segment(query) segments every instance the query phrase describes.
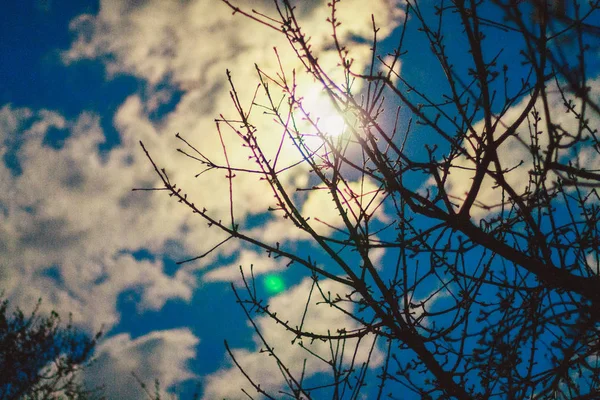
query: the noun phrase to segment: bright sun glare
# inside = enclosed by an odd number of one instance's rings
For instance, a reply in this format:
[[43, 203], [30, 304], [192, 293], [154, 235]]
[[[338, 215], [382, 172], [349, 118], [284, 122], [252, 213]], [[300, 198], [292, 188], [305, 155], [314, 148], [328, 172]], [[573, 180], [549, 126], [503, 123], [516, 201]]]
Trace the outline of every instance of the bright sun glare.
[[340, 135], [344, 132], [345, 128], [345, 122], [343, 117], [339, 115], [335, 114], [331, 114], [326, 116], [319, 121], [318, 125], [321, 130], [326, 134], [330, 136], [336, 136]]
[[[339, 115], [330, 100], [320, 87], [316, 86], [303, 98], [302, 105], [305, 110], [310, 113], [311, 119], [313, 121], [317, 121], [316, 124], [321, 132], [326, 135], [331, 137], [338, 136], [344, 133], [346, 126], [344, 119], [341, 115]], [[306, 131], [312, 134], [316, 134], [316, 130], [314, 126], [310, 126]]]

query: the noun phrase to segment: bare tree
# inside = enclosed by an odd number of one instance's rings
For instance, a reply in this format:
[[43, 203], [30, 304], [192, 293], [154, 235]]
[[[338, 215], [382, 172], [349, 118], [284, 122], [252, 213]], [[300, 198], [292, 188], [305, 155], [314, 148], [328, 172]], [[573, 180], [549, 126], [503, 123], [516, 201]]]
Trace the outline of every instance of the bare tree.
[[[271, 393], [234, 357], [235, 363], [261, 395], [270, 398], [358, 398], [361, 393], [371, 393], [372, 398], [425, 398], [588, 399], [600, 397], [600, 311], [600, 203], [597, 190], [600, 185], [599, 99], [598, 56], [599, 1], [527, 2], [514, 0], [476, 1], [405, 2], [403, 24], [395, 31], [397, 48], [380, 54], [377, 23], [373, 18], [372, 63], [366, 71], [353, 69], [352, 38], [341, 35], [338, 14], [344, 2], [330, 0], [331, 44], [339, 54], [335, 73], [325, 68], [300, 23], [291, 0], [275, 0], [271, 9], [261, 12], [238, 7], [233, 1], [223, 0], [233, 11], [286, 37], [303, 70], [267, 72], [256, 66], [259, 88], [253, 98], [246, 101], [238, 94], [232, 73], [228, 72], [231, 97], [238, 115], [217, 118], [217, 132], [223, 143], [223, 157], [207, 154], [191, 140], [178, 135], [185, 146], [179, 152], [198, 161], [204, 172], [225, 171], [229, 187], [229, 216], [225, 220], [188, 197], [143, 148], [161, 180], [160, 188], [226, 236], [210, 250], [233, 238], [263, 249], [268, 256], [286, 259], [291, 268], [302, 268], [313, 283], [306, 295], [306, 309], [300, 321], [290, 321], [283, 312], [275, 313], [256, 290], [253, 275], [243, 274], [245, 287], [232, 289], [263, 342], [263, 351], [276, 361], [287, 387]], [[235, 176], [252, 175], [269, 187], [275, 198], [269, 221], [283, 221], [298, 230], [313, 248], [310, 252], [299, 250], [287, 240], [272, 240], [241, 224], [236, 214]], [[255, 321], [257, 313], [272, 318], [297, 338], [291, 345], [306, 348], [306, 357], [316, 359], [330, 368], [330, 383], [316, 387], [284, 362]], [[297, 76], [310, 75], [344, 121], [343, 134], [336, 135], [307, 104]], [[355, 320], [355, 327], [331, 326], [328, 332], [315, 332], [303, 326], [315, 301]], [[398, 72], [398, 63], [425, 55], [433, 60], [421, 76], [435, 77], [435, 86]], [[316, 219], [302, 206], [316, 193], [328, 195], [332, 220]], [[247, 149], [250, 161], [227, 158], [228, 140], [233, 136]], [[265, 113], [280, 136], [262, 136]], [[410, 53], [409, 38], [430, 51], [427, 55]], [[313, 342], [327, 343], [331, 351], [324, 355], [310, 349]], [[309, 178], [298, 187], [289, 176], [300, 170]], [[323, 288], [323, 281], [334, 281], [341, 289], [334, 293]], [[357, 352], [367, 342], [367, 359], [358, 363]], [[373, 362], [375, 350], [384, 354], [383, 361]], [[293, 160], [282, 155], [295, 151]]]

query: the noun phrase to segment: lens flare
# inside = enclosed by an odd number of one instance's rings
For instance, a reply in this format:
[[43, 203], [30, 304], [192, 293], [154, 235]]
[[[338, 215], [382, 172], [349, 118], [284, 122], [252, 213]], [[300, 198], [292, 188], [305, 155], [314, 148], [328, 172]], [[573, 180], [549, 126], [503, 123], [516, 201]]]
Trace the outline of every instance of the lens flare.
[[264, 280], [264, 286], [267, 292], [271, 294], [276, 294], [280, 293], [285, 290], [285, 282], [280, 276], [276, 275], [267, 275]]

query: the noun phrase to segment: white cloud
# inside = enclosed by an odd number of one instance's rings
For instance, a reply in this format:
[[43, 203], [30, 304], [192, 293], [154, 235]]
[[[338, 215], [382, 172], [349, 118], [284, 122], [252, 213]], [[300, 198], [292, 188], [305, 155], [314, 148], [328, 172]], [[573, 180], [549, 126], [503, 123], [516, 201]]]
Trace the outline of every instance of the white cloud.
[[[109, 73], [128, 73], [145, 79], [154, 85], [167, 77], [183, 88], [196, 87], [221, 81], [224, 65], [253, 69], [253, 63], [275, 65], [271, 50], [275, 46], [286, 48], [284, 35], [274, 35], [270, 29], [241, 16], [232, 16], [232, 10], [219, 1], [166, 2], [157, 0], [135, 3], [125, 0], [105, 0], [100, 2], [100, 10], [98, 16], [82, 15], [71, 22], [71, 29], [77, 34], [77, 38], [70, 49], [62, 55], [67, 63], [84, 58], [101, 58], [106, 63]], [[398, 0], [364, 2], [360, 0], [351, 0], [338, 7], [339, 35], [344, 41], [354, 36], [370, 39], [372, 35], [371, 14], [374, 14], [380, 28], [379, 37], [386, 37], [398, 23], [402, 13]], [[325, 21], [332, 13], [324, 1], [303, 1], [296, 4], [296, 9], [302, 28], [311, 36], [314, 49], [318, 52], [331, 42], [331, 25]], [[268, 15], [275, 15], [274, 1], [234, 1], [247, 10], [256, 9]], [[357, 54], [369, 46], [355, 46]], [[364, 63], [365, 59], [356, 59], [360, 63]], [[288, 59], [297, 62], [294, 56]]]
[[[506, 181], [518, 194], [523, 194], [527, 187], [533, 167], [529, 146], [531, 145], [530, 132], [534, 127], [526, 120], [516, 129], [517, 135], [509, 138], [497, 149], [502, 168], [510, 171], [504, 174]], [[463, 156], [454, 161], [446, 182], [446, 191], [456, 198], [455, 203], [461, 205], [472, 184], [474, 164]], [[547, 87], [549, 112], [553, 124], [573, 135], [577, 133], [579, 121], [573, 113], [567, 113], [562, 97], [554, 84]], [[588, 170], [600, 170], [600, 155], [590, 146], [581, 145], [566, 150], [559, 149], [558, 158], [561, 163], [567, 164], [571, 162]], [[495, 187], [495, 183], [487, 174], [478, 194], [476, 204], [471, 210], [471, 216], [475, 218], [481, 218], [492, 212], [499, 211], [498, 207], [488, 210], [476, 205], [481, 204], [488, 206], [498, 205], [502, 201], [501, 188]], [[504, 133], [503, 126], [508, 127], [515, 121], [522, 112], [529, 99], [525, 97], [521, 102], [509, 109], [502, 118], [498, 126], [497, 137]], [[546, 118], [541, 100], [535, 103], [541, 119], [537, 128], [543, 132], [538, 136], [539, 144], [543, 152], [548, 146], [549, 141], [546, 126]], [[591, 98], [600, 98], [600, 77], [589, 82]], [[590, 110], [587, 115], [592, 129], [600, 124], [597, 114]], [[547, 177], [547, 184], [551, 187], [558, 177], [551, 171]], [[475, 131], [481, 134], [485, 124], [481, 121], [474, 125]], [[581, 102], [573, 98], [576, 109], [580, 110]], [[433, 178], [425, 186], [434, 185]], [[468, 148], [470, 154], [474, 154], [473, 149]], [[572, 98], [570, 94], [566, 92], [567, 98]], [[494, 169], [493, 165], [489, 168]]]
[[[344, 212], [350, 222], [354, 224], [364, 221], [364, 214], [368, 215], [383, 222], [387, 222], [390, 219], [383, 213], [383, 208], [381, 204], [384, 198], [384, 192], [369, 179], [365, 178], [364, 182], [349, 182], [346, 184], [340, 184], [336, 190], [336, 194]], [[301, 210], [301, 214], [314, 220], [311, 225], [320, 235], [327, 235], [331, 234], [334, 228], [346, 228], [341, 214], [334, 201], [332, 193], [327, 189], [311, 191], [307, 199], [303, 204]]]
[[217, 268], [207, 272], [201, 277], [205, 282], [225, 281], [229, 281], [238, 283], [242, 283], [242, 276], [239, 267], [243, 268], [245, 276], [250, 277], [251, 269], [255, 277], [266, 273], [283, 269], [284, 265], [281, 261], [277, 261], [273, 258], [247, 249], [242, 249], [234, 262]]
[[[119, 321], [115, 298], [126, 289], [142, 289], [142, 307], [158, 309], [170, 298], [189, 299], [196, 282], [184, 269], [171, 278], [163, 272], [162, 262], [139, 261], [125, 253], [146, 247], [160, 254], [168, 239], [177, 238], [182, 219], [171, 219], [173, 204], [164, 205], [163, 199], [131, 192], [131, 188], [155, 180], [151, 172], [140, 163], [129, 163], [126, 156], [133, 154], [133, 149], [119, 148], [106, 161], [100, 157], [96, 146], [104, 139], [96, 116], [84, 112], [76, 121], [70, 121], [53, 112], [3, 107], [0, 137], [21, 134], [23, 142], [16, 154], [23, 172], [14, 175], [3, 163], [0, 167], [0, 202], [3, 214], [0, 241], [4, 255], [2, 285], [15, 304], [33, 304], [41, 296], [47, 309], [54, 308], [64, 314], [73, 312], [75, 322], [96, 330], [102, 325], [108, 327]], [[43, 144], [44, 137], [50, 127], [67, 129], [70, 135], [61, 149], [54, 149]], [[55, 266], [57, 276], [49, 278], [44, 271]]]
[[[371, 215], [371, 220], [378, 220], [384, 223], [388, 222], [389, 218], [385, 213], [382, 204], [386, 196], [370, 179], [365, 178], [363, 182], [357, 181], [352, 181], [340, 185], [337, 189], [337, 196], [350, 222], [356, 224], [359, 220], [364, 223], [364, 214]], [[298, 199], [296, 206], [303, 217], [311, 219], [307, 222], [318, 235], [327, 236], [335, 234], [336, 230], [347, 231], [346, 226], [334, 201], [331, 193], [327, 188], [311, 190], [304, 199]], [[282, 218], [280, 214], [274, 213], [274, 218], [264, 225], [253, 230], [253, 235], [260, 238], [265, 242], [273, 245], [277, 242], [300, 240], [309, 240], [311, 236], [303, 230], [296, 228], [291, 220]]]
[[402, 63], [400, 59], [395, 57], [392, 55], [386, 55], [382, 60], [380, 67], [380, 71], [386, 74], [390, 74], [391, 81], [395, 84], [398, 82], [401, 71]]
[[[300, 346], [298, 340], [293, 344], [294, 335], [267, 316], [262, 316], [255, 319], [261, 333], [271, 347], [275, 349], [276, 354], [289, 369], [296, 379], [300, 378], [305, 359], [307, 359], [305, 377], [309, 377], [316, 373], [330, 371], [330, 367], [310, 354]], [[285, 382], [275, 360], [266, 353], [258, 351], [265, 347], [255, 333], [254, 340], [256, 347], [252, 352], [246, 349], [232, 349], [235, 358], [249, 376], [264, 389], [278, 397], [277, 390], [282, 389]], [[347, 315], [324, 303], [321, 295], [315, 287], [303, 326], [305, 331], [317, 334], [335, 334], [339, 328], [349, 331], [358, 327], [357, 323]], [[232, 400], [245, 398], [240, 389], [245, 388], [250, 393], [256, 393], [235, 365], [230, 366], [206, 377], [204, 399], [228, 398]], [[288, 291], [269, 300], [269, 310], [277, 313], [278, 317], [295, 327], [300, 325], [312, 282], [308, 277]], [[327, 360], [331, 359], [331, 348], [328, 342], [306, 340], [302, 343], [315, 353]], [[342, 298], [350, 291], [341, 285], [329, 280], [323, 280], [318, 283], [325, 294], [331, 293], [333, 299], [338, 293]], [[368, 360], [368, 355], [373, 339], [368, 337], [363, 339], [356, 354], [355, 364], [360, 365]], [[356, 345], [356, 340], [348, 339], [345, 345], [344, 365], [348, 365]], [[383, 354], [376, 347], [371, 356], [371, 367], [379, 365], [383, 359]], [[344, 308], [350, 312], [350, 307]]]
[[84, 370], [84, 381], [88, 387], [96, 387], [104, 384], [104, 393], [108, 400], [116, 400], [120, 399], [139, 400], [148, 398], [132, 374], [132, 371], [152, 392], [155, 379], [159, 379], [162, 389], [174, 389], [177, 384], [196, 377], [190, 372], [187, 363], [196, 356], [195, 348], [200, 341], [187, 328], [162, 331], [155, 331], [133, 340], [128, 334], [119, 334], [104, 341], [96, 348], [95, 359], [90, 368]]

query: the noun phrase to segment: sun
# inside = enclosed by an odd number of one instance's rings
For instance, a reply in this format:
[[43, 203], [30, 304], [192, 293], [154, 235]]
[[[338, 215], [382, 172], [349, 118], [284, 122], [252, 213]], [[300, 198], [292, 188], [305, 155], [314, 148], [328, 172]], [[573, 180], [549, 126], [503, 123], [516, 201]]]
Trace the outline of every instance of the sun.
[[343, 116], [339, 114], [322, 88], [315, 86], [304, 96], [301, 104], [304, 111], [308, 113], [312, 122], [306, 127], [305, 133], [313, 135], [319, 133], [331, 137], [341, 136], [345, 131], [347, 126]]
[[322, 132], [326, 135], [331, 136], [338, 136], [343, 134], [346, 127], [346, 123], [343, 117], [335, 112], [330, 114], [319, 120], [317, 125]]

